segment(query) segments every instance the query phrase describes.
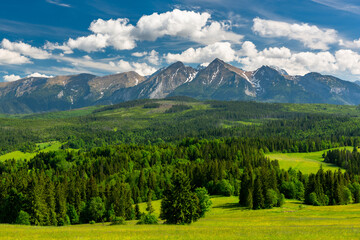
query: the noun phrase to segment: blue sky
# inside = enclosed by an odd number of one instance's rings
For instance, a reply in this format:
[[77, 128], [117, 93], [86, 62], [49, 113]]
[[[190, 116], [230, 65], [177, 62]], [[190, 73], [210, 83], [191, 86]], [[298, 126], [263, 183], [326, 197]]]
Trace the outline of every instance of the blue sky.
[[3, 2], [0, 11], [0, 81], [12, 81], [29, 76], [50, 76], [75, 74], [85, 72], [99, 75], [103, 75], [134, 70], [143, 75], [149, 75], [158, 69], [176, 61], [181, 61], [190, 66], [206, 65], [217, 57], [245, 70], [254, 70], [262, 65], [273, 65], [284, 69], [294, 75], [302, 75], [312, 71], [333, 75], [351, 81], [360, 80], [360, 2], [353, 0], [294, 0], [290, 1], [252, 0], [204, 0], [192, 1], [188, 0], [170, 1], [155, 0], [151, 1], [79, 0], [75, 1], [67, 0], [14, 0]]

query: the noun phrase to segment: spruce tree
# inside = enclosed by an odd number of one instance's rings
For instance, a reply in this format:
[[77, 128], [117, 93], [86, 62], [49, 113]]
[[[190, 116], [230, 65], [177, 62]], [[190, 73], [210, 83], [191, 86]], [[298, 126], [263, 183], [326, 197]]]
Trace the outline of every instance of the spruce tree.
[[262, 182], [260, 178], [260, 176], [257, 176], [256, 180], [255, 180], [253, 196], [253, 209], [255, 210], [264, 208], [264, 198], [263, 193]]
[[147, 207], [146, 209], [150, 214], [154, 212], [155, 211], [152, 205], [152, 192], [153, 191], [149, 190], [147, 202]]
[[46, 190], [46, 201], [48, 206], [49, 216], [49, 221], [48, 225], [57, 225], [56, 209], [55, 192], [55, 188], [53, 183], [51, 179], [49, 178], [47, 179]]
[[136, 220], [140, 220], [142, 213], [141, 215], [140, 209], [138, 204], [136, 204], [135, 207], [135, 216]]
[[172, 178], [172, 185], [164, 193], [163, 199], [161, 203], [161, 213], [160, 217], [165, 220], [165, 223], [172, 224], [189, 224], [195, 221], [199, 218], [199, 202], [197, 197], [191, 190], [190, 182], [188, 178], [182, 171], [176, 170]]

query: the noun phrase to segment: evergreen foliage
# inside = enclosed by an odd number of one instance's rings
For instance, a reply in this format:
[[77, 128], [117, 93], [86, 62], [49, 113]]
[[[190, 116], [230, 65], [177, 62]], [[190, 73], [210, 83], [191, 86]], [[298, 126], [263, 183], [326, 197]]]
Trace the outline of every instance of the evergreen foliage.
[[[347, 170], [332, 172], [321, 169], [316, 173], [305, 175], [298, 171], [280, 169], [278, 161], [271, 161], [264, 156], [264, 152], [305, 152], [322, 150], [341, 146], [358, 145], [360, 133], [356, 119], [346, 114], [333, 115], [288, 109], [300, 107], [292, 105], [246, 102], [227, 102], [209, 101], [180, 113], [164, 114], [157, 118], [146, 118], [145, 128], [119, 127], [122, 123], [116, 115], [111, 115], [111, 111], [125, 109], [130, 111], [134, 106], [143, 111], [142, 106], [152, 103], [149, 99], [107, 107], [91, 115], [64, 119], [54, 119], [50, 126], [38, 115], [39, 119], [0, 119], [4, 127], [0, 127], [0, 153], [15, 150], [33, 151], [37, 142], [53, 139], [66, 142], [60, 151], [39, 153], [28, 161], [11, 159], [0, 161], [0, 223], [16, 223], [21, 214], [28, 213], [30, 225], [61, 225], [84, 223], [91, 221], [115, 220], [117, 216], [127, 220], [142, 218], [137, 203], [148, 201], [148, 211], [152, 212], [152, 200], [163, 199], [161, 217], [168, 223], [179, 224], [190, 223], [203, 216], [210, 206], [208, 194], [233, 195], [239, 196], [239, 205], [252, 209], [279, 207], [284, 202], [284, 197], [298, 199], [312, 205], [331, 205], [360, 203], [359, 165], [360, 157], [356, 147], [353, 151], [341, 150], [329, 150], [324, 155], [326, 162], [333, 163]], [[238, 120], [254, 124], [237, 124]], [[81, 148], [74, 152], [69, 147]], [[141, 116], [133, 122], [137, 125]], [[32, 128], [32, 124], [38, 124], [38, 128]], [[190, 100], [181, 104], [190, 104]]]
[[175, 171], [171, 181], [171, 185], [164, 193], [163, 199], [161, 203], [161, 213], [160, 217], [168, 224], [189, 224], [199, 219], [199, 200], [195, 194], [191, 190], [190, 182], [187, 176], [181, 171]]
[[142, 212], [141, 214], [139, 206], [137, 203], [135, 206], [135, 218], [136, 220], [140, 220], [140, 219], [142, 215]]
[[97, 222], [98, 221], [100, 221], [104, 215], [105, 211], [105, 206], [101, 198], [99, 197], [94, 197], [90, 200], [89, 204], [88, 209], [89, 218]]

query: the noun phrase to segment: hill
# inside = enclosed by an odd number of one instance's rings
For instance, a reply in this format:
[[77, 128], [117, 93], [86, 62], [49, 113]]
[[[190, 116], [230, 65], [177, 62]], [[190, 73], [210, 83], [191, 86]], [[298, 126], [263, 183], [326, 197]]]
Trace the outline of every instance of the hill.
[[[329, 146], [329, 142], [333, 142], [335, 148], [339, 142], [347, 144], [344, 136], [356, 136], [358, 129], [357, 125], [360, 112], [356, 106], [343, 106], [320, 104], [307, 104], [309, 105], [245, 102], [199, 101], [188, 98], [170, 98], [162, 100], [154, 100], [148, 99], [132, 101], [104, 107], [94, 107], [68, 111], [35, 114], [13, 115], [2, 115], [0, 133], [0, 151], [4, 153], [16, 150], [23, 150], [35, 148], [35, 144], [52, 141], [66, 142], [75, 146], [82, 142], [82, 146], [87, 148], [120, 142], [125, 143], [171, 142], [180, 140], [187, 137], [213, 138], [246, 136], [250, 138], [265, 138], [260, 141], [271, 138], [277, 142], [286, 142], [286, 151], [308, 151], [301, 144], [306, 141], [309, 146], [312, 141], [319, 150], [326, 149], [320, 146]], [[283, 151], [283, 146], [278, 144], [267, 146], [272, 151]], [[177, 105], [188, 107], [178, 109]], [[294, 144], [298, 146], [297, 150], [292, 148]]]

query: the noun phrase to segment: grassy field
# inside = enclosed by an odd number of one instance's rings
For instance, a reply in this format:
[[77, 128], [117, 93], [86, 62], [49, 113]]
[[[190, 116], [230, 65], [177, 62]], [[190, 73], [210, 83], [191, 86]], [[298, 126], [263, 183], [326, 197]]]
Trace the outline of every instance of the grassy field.
[[[281, 168], [288, 169], [291, 167], [295, 169], [299, 170], [306, 174], [310, 173], [314, 173], [318, 171], [322, 164], [324, 170], [336, 170], [340, 168], [332, 164], [326, 163], [323, 162], [322, 154], [328, 150], [323, 151], [307, 153], [270, 153], [265, 155], [273, 160], [277, 159], [279, 162]], [[346, 147], [346, 149], [352, 151], [353, 147]], [[344, 148], [339, 148], [342, 149]]]
[[46, 152], [59, 150], [59, 149], [62, 145], [63, 144], [57, 141], [52, 141], [54, 142], [49, 142], [36, 144], [37, 146], [36, 152], [26, 153], [19, 151], [14, 151], [0, 156], [0, 161], [3, 161], [9, 159], [24, 160], [28, 160], [34, 157], [37, 153], [42, 152]]
[[[33, 240], [42, 239], [80, 239], [84, 240], [99, 239], [217, 239], [359, 239], [360, 233], [360, 204], [349, 205], [345, 206], [329, 206], [323, 207], [305, 206], [296, 201], [289, 200], [282, 208], [277, 208], [266, 210], [247, 210], [237, 206], [238, 198], [236, 197], [212, 197], [213, 207], [206, 217], [193, 224], [179, 226], [159, 224], [150, 226], [142, 225], [136, 225], [136, 221], [128, 221], [126, 225], [115, 226], [111, 226], [107, 223], [103, 224], [67, 226], [63, 227], [42, 227], [7, 225], [0, 225], [0, 237], [3, 240], [18, 239], [29, 239]], [[160, 201], [153, 202], [157, 215], [159, 212]], [[141, 209], [145, 209], [145, 204], [141, 204]]]

